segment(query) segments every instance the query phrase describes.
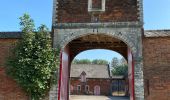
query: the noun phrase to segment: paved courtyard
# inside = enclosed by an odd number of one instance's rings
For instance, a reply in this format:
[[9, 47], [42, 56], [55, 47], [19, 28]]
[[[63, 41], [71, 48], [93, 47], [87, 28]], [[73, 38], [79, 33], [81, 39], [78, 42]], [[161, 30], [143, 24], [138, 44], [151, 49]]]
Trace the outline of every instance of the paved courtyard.
[[85, 95], [70, 95], [70, 99], [68, 100], [129, 100], [129, 98], [125, 97], [111, 97], [103, 96], [99, 96]]

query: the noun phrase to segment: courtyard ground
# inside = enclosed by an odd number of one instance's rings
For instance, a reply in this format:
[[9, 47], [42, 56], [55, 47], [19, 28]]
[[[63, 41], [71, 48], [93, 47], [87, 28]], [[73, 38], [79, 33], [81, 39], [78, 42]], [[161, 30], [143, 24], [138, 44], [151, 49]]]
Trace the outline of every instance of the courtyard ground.
[[129, 100], [129, 98], [127, 97], [120, 97], [106, 96], [101, 96], [87, 95], [70, 95], [70, 99], [68, 100]]

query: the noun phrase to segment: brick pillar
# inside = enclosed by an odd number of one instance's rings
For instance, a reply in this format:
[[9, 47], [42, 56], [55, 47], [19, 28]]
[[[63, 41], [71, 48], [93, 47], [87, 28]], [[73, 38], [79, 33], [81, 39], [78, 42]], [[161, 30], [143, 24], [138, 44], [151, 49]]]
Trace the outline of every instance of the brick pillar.
[[142, 61], [135, 61], [135, 74], [134, 72], [135, 80], [135, 100], [144, 100], [144, 84], [143, 81], [144, 83], [143, 78], [143, 66]]

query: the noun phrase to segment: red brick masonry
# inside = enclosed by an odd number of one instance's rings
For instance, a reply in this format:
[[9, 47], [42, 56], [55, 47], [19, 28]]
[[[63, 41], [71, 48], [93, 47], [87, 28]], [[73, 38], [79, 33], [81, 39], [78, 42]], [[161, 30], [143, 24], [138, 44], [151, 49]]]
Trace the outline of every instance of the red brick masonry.
[[155, 38], [157, 37], [153, 38], [144, 38], [143, 43], [143, 47], [144, 65], [144, 70], [145, 88], [145, 100], [170, 100], [170, 37], [159, 37]]
[[15, 44], [17, 40], [15, 39], [0, 39], [0, 100], [26, 100], [28, 99], [24, 91], [17, 85], [15, 81], [6, 75], [5, 70], [5, 63], [8, 56], [11, 52], [11, 50], [14, 46], [14, 44]]
[[[137, 8], [138, 8], [137, 4], [137, 0], [106, 0], [106, 7], [105, 12], [99, 15], [97, 14], [95, 15], [99, 22], [118, 22], [135, 21], [139, 21], [138, 17], [139, 17], [138, 11]], [[63, 23], [88, 23], [92, 22], [92, 16], [88, 11], [88, 0], [58, 0], [59, 3], [56, 5], [58, 6], [57, 11], [57, 17], [58, 21], [56, 22]], [[61, 5], [58, 5], [59, 4]]]
[[[100, 86], [100, 94], [103, 95], [110, 95], [111, 85], [111, 80], [109, 79], [87, 79], [87, 82], [85, 84], [89, 86], [89, 93], [87, 94], [92, 95], [94, 95], [94, 88], [96, 85]], [[83, 91], [84, 93], [84, 89], [82, 84], [80, 80], [81, 79], [75, 78], [71, 78], [70, 82], [70, 86], [71, 84], [74, 88], [74, 91], [70, 93], [74, 95], [78, 94], [79, 95], [84, 94]], [[81, 91], [79, 92], [76, 91], [77, 85], [81, 85]]]
[[[145, 100], [170, 100], [169, 97], [170, 99], [170, 37], [159, 37], [155, 38], [143, 38], [143, 48], [144, 70], [145, 88]], [[0, 100], [27, 100], [27, 96], [26, 95], [22, 90], [16, 83], [13, 79], [9, 78], [5, 73], [5, 68], [4, 70], [5, 65], [5, 61], [7, 56], [8, 56], [11, 51], [11, 48], [13, 48], [13, 45], [16, 41], [16, 39], [0, 39]], [[104, 91], [109, 89], [108, 82], [104, 81], [104, 83], [101, 82], [103, 81], [96, 81], [93, 80], [89, 81], [89, 84], [91, 84], [90, 88], [90, 89], [94, 89], [92, 88], [94, 85], [95, 84], [99, 83], [105, 84], [100, 88], [105, 90]], [[78, 83], [74, 84], [77, 85]], [[94, 90], [89, 90], [92, 91]]]

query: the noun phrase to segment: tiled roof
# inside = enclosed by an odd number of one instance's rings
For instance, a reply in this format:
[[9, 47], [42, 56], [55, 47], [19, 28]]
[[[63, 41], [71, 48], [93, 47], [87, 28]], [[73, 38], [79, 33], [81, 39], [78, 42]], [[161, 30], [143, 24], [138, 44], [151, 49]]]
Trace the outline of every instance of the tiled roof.
[[7, 38], [5, 39], [10, 38], [21, 38], [21, 36], [22, 32], [0, 32], [0, 38]]
[[144, 36], [147, 37], [169, 37], [170, 35], [170, 30], [147, 30], [144, 32]]
[[84, 71], [86, 73], [86, 77], [89, 78], [110, 78], [108, 66], [106, 65], [100, 65], [86, 64], [72, 64], [71, 67], [71, 72], [70, 77], [80, 77], [81, 73]]

